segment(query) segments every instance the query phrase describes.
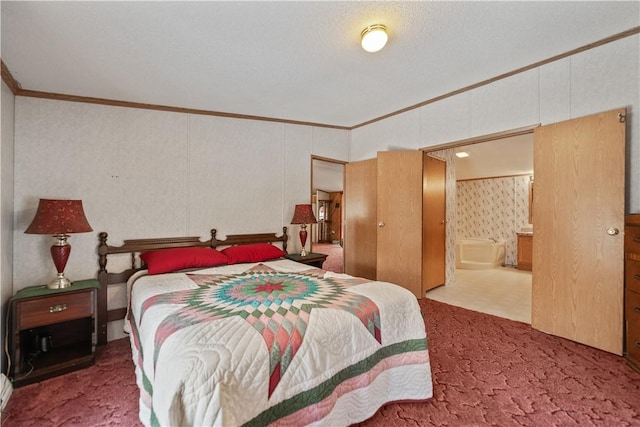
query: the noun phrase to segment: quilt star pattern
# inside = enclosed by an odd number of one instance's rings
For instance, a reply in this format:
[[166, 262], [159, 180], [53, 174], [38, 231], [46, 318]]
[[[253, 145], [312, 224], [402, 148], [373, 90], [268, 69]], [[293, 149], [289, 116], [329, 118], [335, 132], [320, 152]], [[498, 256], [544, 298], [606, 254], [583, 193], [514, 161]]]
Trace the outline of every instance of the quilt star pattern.
[[264, 340], [270, 355], [270, 371], [268, 397], [271, 396], [302, 343], [309, 324], [312, 309], [325, 308], [342, 310], [356, 316], [378, 343], [382, 344], [379, 308], [371, 299], [347, 290], [351, 286], [367, 283], [366, 279], [325, 277], [323, 270], [313, 269], [297, 273], [281, 272], [263, 264], [259, 264], [239, 274], [188, 274], [189, 278], [197, 284], [198, 288], [154, 296], [145, 301], [142, 307], [141, 317], [149, 307], [158, 304], [180, 304], [184, 306], [165, 318], [158, 327], [155, 337], [155, 361], [162, 345], [168, 337], [182, 328], [203, 322], [208, 322], [231, 316], [239, 316], [259, 332]]

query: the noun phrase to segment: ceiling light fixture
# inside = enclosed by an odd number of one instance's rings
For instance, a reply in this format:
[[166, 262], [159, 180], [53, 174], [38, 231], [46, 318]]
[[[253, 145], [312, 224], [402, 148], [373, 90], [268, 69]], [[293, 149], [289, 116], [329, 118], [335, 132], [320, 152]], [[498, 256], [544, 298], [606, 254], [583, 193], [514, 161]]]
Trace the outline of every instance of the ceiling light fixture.
[[456, 157], [461, 158], [469, 157], [469, 154], [467, 152], [461, 151], [462, 152], [458, 152], [454, 155], [456, 155]]
[[365, 28], [361, 33], [361, 43], [362, 47], [365, 51], [373, 53], [378, 51], [382, 49], [385, 45], [388, 39], [387, 30], [385, 26], [381, 24], [374, 24]]

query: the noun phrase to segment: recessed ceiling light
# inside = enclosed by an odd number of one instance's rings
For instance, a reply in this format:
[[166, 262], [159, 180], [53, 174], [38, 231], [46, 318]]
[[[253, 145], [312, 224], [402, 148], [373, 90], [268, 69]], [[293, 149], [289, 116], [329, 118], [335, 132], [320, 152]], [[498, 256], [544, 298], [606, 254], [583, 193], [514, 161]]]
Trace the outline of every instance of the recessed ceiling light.
[[469, 157], [469, 154], [467, 152], [461, 151], [462, 152], [457, 152], [456, 155], [458, 158], [462, 158]]
[[373, 53], [378, 51], [382, 49], [385, 45], [388, 39], [388, 37], [385, 26], [381, 24], [374, 24], [365, 28], [361, 33], [361, 43], [362, 47], [365, 51]]

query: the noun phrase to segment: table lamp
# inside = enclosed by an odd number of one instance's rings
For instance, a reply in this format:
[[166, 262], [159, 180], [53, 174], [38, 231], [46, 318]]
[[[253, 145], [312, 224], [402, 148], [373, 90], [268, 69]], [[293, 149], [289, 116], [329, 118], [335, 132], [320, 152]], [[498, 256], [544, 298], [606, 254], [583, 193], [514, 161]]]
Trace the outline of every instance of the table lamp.
[[307, 236], [307, 229], [306, 231], [307, 224], [318, 223], [313, 212], [311, 204], [296, 204], [293, 217], [290, 224], [301, 224], [301, 229], [299, 233], [302, 249], [300, 255], [305, 257], [307, 254], [305, 248]]
[[62, 200], [40, 199], [38, 208], [34, 218], [29, 226], [24, 232], [28, 234], [44, 234], [53, 235], [55, 241], [50, 250], [52, 258], [57, 270], [57, 278], [46, 286], [51, 289], [65, 288], [71, 286], [71, 281], [65, 277], [64, 270], [71, 251], [71, 247], [67, 241], [70, 233], [77, 233], [90, 232], [92, 229], [85, 216], [81, 200]]

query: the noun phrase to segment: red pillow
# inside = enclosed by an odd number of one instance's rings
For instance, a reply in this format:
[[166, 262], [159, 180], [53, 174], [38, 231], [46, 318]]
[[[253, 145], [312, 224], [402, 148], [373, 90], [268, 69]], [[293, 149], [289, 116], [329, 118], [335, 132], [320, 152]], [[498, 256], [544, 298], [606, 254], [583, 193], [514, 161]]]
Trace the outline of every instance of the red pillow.
[[221, 251], [222, 254], [226, 255], [229, 264], [234, 264], [246, 262], [259, 262], [282, 257], [288, 254], [272, 244], [266, 243], [254, 243], [256, 244], [251, 244], [232, 246], [226, 248]]
[[149, 274], [157, 274], [170, 272], [183, 269], [212, 267], [229, 263], [227, 257], [216, 249], [204, 247], [185, 247], [183, 248], [173, 248], [147, 252], [140, 255], [141, 258], [147, 266]]

